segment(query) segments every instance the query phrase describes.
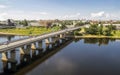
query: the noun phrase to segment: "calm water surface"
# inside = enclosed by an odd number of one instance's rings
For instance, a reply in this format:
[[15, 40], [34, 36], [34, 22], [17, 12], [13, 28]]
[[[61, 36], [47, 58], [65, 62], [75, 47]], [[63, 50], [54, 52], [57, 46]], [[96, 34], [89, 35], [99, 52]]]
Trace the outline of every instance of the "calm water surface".
[[7, 35], [0, 35], [0, 43], [2, 43], [8, 41], [12, 41], [16, 40], [27, 37], [28, 36], [19, 36]]
[[[43, 55], [39, 57], [35, 57], [31, 54], [34, 52], [30, 50], [30, 56], [28, 56], [24, 59], [23, 59], [24, 57], [21, 58], [20, 53], [19, 55], [19, 50], [16, 50], [16, 55], [17, 65], [21, 64], [20, 61], [22, 58], [23, 60], [24, 61], [21, 66], [20, 66], [15, 74], [18, 75], [55, 75], [120, 75], [120, 40], [118, 39], [73, 39], [73, 42], [72, 40], [67, 44], [63, 44], [60, 46], [56, 48], [55, 49], [57, 50], [52, 49], [52, 51], [46, 50], [45, 50], [38, 55]], [[11, 36], [11, 38], [10, 38], [3, 36], [0, 39], [0, 43], [2, 39], [2, 42], [9, 40], [13, 40], [18, 39], [21, 37], [19, 36]], [[3, 63], [0, 59], [0, 70], [1, 74], [4, 75], [4, 73], [2, 74], [3, 71], [2, 66], [3, 68]], [[45, 48], [45, 44], [43, 40], [43, 48]], [[37, 50], [38, 51], [34, 51], [37, 55], [39, 51]], [[29, 59], [28, 62], [26, 61], [27, 59], [27, 58]], [[14, 66], [12, 67], [17, 67], [13, 65], [15, 64], [11, 64]], [[1, 53], [0, 56], [1, 58]], [[9, 53], [8, 55], [10, 56]], [[6, 73], [9, 74], [11, 73]], [[31, 59], [32, 57], [32, 61]], [[26, 62], [28, 63], [24, 63]], [[25, 65], [27, 64], [27, 66]], [[60, 47], [62, 48], [59, 48]], [[48, 52], [45, 52], [46, 51]], [[34, 59], [35, 58], [37, 59]], [[34, 61], [35, 60], [37, 61]], [[10, 68], [10, 65], [9, 66]]]
[[120, 75], [120, 40], [110, 39], [112, 40], [106, 39], [80, 39], [82, 40], [76, 39], [71, 43], [58, 52], [48, 59], [46, 60], [41, 64], [37, 65], [37, 67], [29, 71], [26, 75]]

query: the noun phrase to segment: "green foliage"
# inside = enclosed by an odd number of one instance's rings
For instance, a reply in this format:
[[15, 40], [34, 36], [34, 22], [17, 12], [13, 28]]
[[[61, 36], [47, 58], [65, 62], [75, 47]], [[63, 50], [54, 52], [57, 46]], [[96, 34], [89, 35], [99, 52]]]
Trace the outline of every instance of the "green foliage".
[[103, 25], [100, 25], [98, 28], [98, 34], [101, 35], [103, 34]]
[[51, 31], [56, 31], [60, 30], [60, 27], [59, 26], [55, 26], [51, 28], [53, 30]]
[[72, 25], [73, 23], [74, 22], [70, 20], [66, 20], [61, 23], [63, 25]]
[[62, 24], [60, 27], [60, 29], [66, 29], [67, 28], [65, 24]]
[[26, 26], [28, 26], [28, 23], [26, 19], [24, 20], [19, 22], [19, 24]]
[[102, 26], [104, 25], [100, 25], [94, 24], [92, 25], [88, 28], [86, 28], [84, 29], [87, 34], [96, 35], [101, 35], [110, 36], [112, 32], [112, 31], [116, 30], [116, 27], [112, 25], [109, 25], [105, 27]]
[[111, 32], [109, 28], [105, 28], [103, 31], [103, 35], [108, 36], [112, 35], [111, 34]]
[[79, 22], [74, 25], [76, 26], [81, 26], [85, 24], [86, 23], [80, 22]]
[[98, 32], [98, 25], [92, 25], [88, 28], [85, 28], [85, 32], [88, 34], [92, 34], [96, 35]]
[[77, 31], [74, 31], [74, 35], [81, 36], [83, 35], [80, 33], [79, 33], [78, 29]]
[[21, 28], [7, 29], [0, 29], [0, 32], [7, 33], [11, 33], [19, 35], [38, 35], [47, 33], [54, 32], [60, 30], [60, 27], [47, 28], [43, 27], [28, 27], [26, 28]]

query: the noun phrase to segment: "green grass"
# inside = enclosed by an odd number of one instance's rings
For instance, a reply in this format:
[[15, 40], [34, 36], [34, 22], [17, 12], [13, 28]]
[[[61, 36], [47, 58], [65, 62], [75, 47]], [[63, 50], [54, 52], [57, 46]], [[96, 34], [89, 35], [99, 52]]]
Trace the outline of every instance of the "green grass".
[[[80, 34], [81, 37], [96, 37], [100, 38], [100, 37], [102, 38], [107, 37], [116, 38], [120, 38], [120, 30], [113, 30], [110, 36], [100, 35], [94, 35], [88, 34], [84, 34], [81, 36]], [[80, 33], [85, 33], [84, 27], [83, 29], [82, 27], [80, 31], [77, 32]], [[77, 35], [76, 34], [76, 36], [77, 36]], [[78, 35], [78, 36], [79, 36], [79, 35]]]
[[111, 32], [112, 36], [119, 36], [120, 38], [120, 30], [115, 30], [117, 31], [113, 31], [112, 34]]
[[54, 32], [60, 30], [60, 28], [58, 27], [49, 28], [41, 27], [29, 27], [25, 28], [20, 28], [6, 29], [0, 29], [0, 32], [3, 33], [9, 34], [22, 35], [39, 35], [47, 33]]

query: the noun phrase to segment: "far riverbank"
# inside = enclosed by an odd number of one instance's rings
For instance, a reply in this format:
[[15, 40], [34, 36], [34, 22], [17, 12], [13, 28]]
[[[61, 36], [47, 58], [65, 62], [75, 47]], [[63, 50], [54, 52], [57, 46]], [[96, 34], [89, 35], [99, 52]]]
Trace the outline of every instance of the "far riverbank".
[[69, 36], [67, 37], [79, 38], [99, 38], [97, 39], [101, 38], [105, 38], [112, 39], [110, 38], [116, 39], [120, 39], [120, 36], [102, 36], [96, 35], [92, 35], [88, 36], [90, 35], [86, 36], [87, 35], [83, 36]]

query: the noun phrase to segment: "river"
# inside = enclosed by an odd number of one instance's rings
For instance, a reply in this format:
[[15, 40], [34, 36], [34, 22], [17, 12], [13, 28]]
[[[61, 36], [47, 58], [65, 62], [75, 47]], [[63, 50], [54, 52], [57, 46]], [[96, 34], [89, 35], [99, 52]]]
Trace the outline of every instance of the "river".
[[[67, 42], [63, 44], [62, 44], [58, 47], [48, 51], [46, 53], [39, 55], [41, 56], [36, 57], [29, 61], [29, 66], [27, 61], [27, 63], [25, 63], [25, 61], [19, 69], [18, 67], [19, 71], [18, 69], [15, 74], [18, 75], [24, 75], [22, 74], [29, 75], [120, 75], [120, 40], [118, 39], [74, 39], [72, 40]], [[0, 67], [3, 67], [2, 66], [2, 63], [0, 63], [1, 65]], [[0, 71], [2, 72], [4, 70]], [[26, 65], [27, 64], [27, 67]], [[25, 67], [22, 67], [23, 66]]]

